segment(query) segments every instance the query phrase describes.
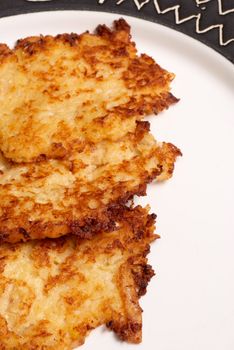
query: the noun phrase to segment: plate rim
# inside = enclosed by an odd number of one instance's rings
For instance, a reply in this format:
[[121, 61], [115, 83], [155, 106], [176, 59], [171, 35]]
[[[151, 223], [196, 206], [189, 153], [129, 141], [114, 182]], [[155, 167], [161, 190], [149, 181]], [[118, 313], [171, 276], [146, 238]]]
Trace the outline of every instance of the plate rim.
[[[217, 55], [217, 53], [209, 48], [208, 48], [211, 55], [212, 56], [215, 58], [224, 62], [231, 68], [230, 62], [226, 60], [225, 59], [223, 56]], [[182, 35], [176, 31], [171, 31], [169, 27], [161, 26], [164, 27], [163, 29], [170, 30], [170, 32], [174, 35]], [[204, 50], [206, 50], [204, 45], [199, 45], [201, 44], [197, 41], [195, 41], [196, 45], [200, 48]], [[129, 16], [133, 18], [133, 20], [137, 20], [143, 21], [143, 19], [139, 19], [132, 16]], [[191, 37], [188, 37], [188, 35], [186, 40], [189, 40], [190, 42]], [[18, 16], [25, 16], [26, 14], [22, 14]], [[30, 13], [29, 13], [26, 15], [30, 15]], [[162, 25], [157, 23], [157, 25]], [[38, 14], [39, 16], [39, 11]], [[49, 12], [48, 10], [47, 12]], [[7, 21], [7, 18], [6, 19]]]
[[[67, 11], [71, 10], [78, 11], [83, 11], [113, 13], [121, 15], [126, 15], [137, 18], [143, 19], [150, 22], [157, 23], [174, 30], [180, 32], [201, 42], [205, 45], [208, 46], [223, 56], [228, 60], [234, 63], [234, 42], [230, 43], [233, 48], [233, 53], [230, 53], [226, 46], [219, 45], [214, 38], [209, 39], [204, 35], [198, 35], [195, 30], [187, 29], [186, 24], [188, 22], [177, 24], [171, 19], [165, 18], [159, 14], [147, 12], [147, 6], [142, 6], [140, 9], [133, 5], [128, 8], [123, 7], [115, 3], [113, 4], [106, 2], [99, 3], [99, 1], [87, 0], [89, 1], [82, 0], [80, 1], [54, 0], [39, 1], [35, 0], [5, 0], [5, 8], [1, 9], [1, 3], [0, 6], [0, 19], [17, 15], [35, 13], [53, 11], [51, 12], [62, 11]], [[148, 5], [149, 0], [144, 2]], [[8, 2], [10, 7], [6, 7]], [[207, 22], [205, 18], [203, 22]], [[226, 22], [227, 18], [225, 18]]]

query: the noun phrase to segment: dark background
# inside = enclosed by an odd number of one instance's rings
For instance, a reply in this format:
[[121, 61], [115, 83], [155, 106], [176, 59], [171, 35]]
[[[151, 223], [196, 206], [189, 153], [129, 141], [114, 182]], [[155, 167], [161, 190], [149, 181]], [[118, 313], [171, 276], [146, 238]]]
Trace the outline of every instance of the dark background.
[[[173, 28], [197, 39], [216, 50], [234, 63], [234, 41], [225, 46], [220, 45], [219, 40], [219, 32], [217, 28], [201, 34], [196, 33], [195, 18], [180, 24], [175, 24], [175, 11], [171, 11], [165, 14], [158, 14], [155, 8], [154, 0], [149, 0], [139, 11], [134, 0], [125, 0], [119, 5], [116, 4], [117, 0], [104, 0], [103, 4], [99, 4], [99, 0], [54, 0], [46, 2], [30, 2], [26, 0], [0, 0], [0, 17], [3, 17], [17, 14], [42, 11], [55, 10], [90, 10], [120, 13], [142, 18], [162, 24]], [[218, 0], [210, 0], [198, 6], [195, 0], [157, 0], [162, 11], [172, 6], [180, 5], [179, 14], [180, 19], [193, 15], [201, 14], [200, 25], [200, 29], [202, 30], [210, 26], [219, 24], [223, 25], [223, 40], [225, 42], [234, 37], [234, 11], [224, 15], [220, 15], [218, 9]], [[222, 0], [223, 11], [234, 9], [234, 0]], [[138, 4], [144, 2], [143, 0], [138, 0]]]

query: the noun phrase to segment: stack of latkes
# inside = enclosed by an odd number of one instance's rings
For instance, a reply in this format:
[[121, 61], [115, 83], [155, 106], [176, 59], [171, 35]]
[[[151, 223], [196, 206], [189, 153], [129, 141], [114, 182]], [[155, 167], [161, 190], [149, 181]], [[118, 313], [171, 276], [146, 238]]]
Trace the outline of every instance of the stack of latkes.
[[19, 40], [12, 51], [6, 44], [0, 44], [0, 148], [1, 152], [0, 167], [0, 350], [29, 350], [46, 349], [68, 350], [82, 344], [91, 330], [103, 324], [114, 331], [123, 340], [133, 343], [142, 342], [142, 311], [139, 305], [139, 298], [146, 293], [146, 287], [154, 273], [147, 261], [150, 245], [158, 236], [154, 234], [155, 214], [149, 214], [149, 208], [134, 207], [132, 197], [145, 195], [147, 184], [155, 180], [166, 180], [172, 176], [175, 161], [180, 152], [172, 143], [157, 142], [151, 133], [149, 123], [143, 120], [145, 116], [159, 113], [178, 100], [170, 93], [170, 83], [175, 76], [162, 68], [147, 54], [138, 55], [135, 45], [131, 40], [130, 27], [125, 20], [121, 19], [114, 22], [113, 30], [101, 24], [93, 35], [89, 33], [31, 37]]

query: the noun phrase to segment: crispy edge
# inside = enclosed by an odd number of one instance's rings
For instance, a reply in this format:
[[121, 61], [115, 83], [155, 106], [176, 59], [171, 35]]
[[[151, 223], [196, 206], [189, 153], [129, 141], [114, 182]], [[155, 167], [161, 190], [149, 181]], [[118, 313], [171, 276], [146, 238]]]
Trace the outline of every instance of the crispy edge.
[[[126, 192], [125, 194], [116, 201], [111, 203], [101, 210], [90, 210], [90, 215], [80, 220], [64, 220], [58, 223], [50, 222], [36, 221], [32, 223], [23, 215], [15, 219], [11, 218], [11, 222], [16, 226], [10, 229], [5, 221], [10, 220], [3, 217], [0, 222], [1, 223], [0, 230], [0, 244], [4, 242], [12, 243], [28, 241], [32, 239], [42, 239], [41, 232], [43, 232], [43, 237], [55, 238], [69, 234], [73, 234], [81, 238], [90, 239], [96, 234], [102, 231], [106, 231], [109, 232], [115, 230], [115, 223], [112, 217], [112, 211], [114, 210], [133, 198], [134, 195], [142, 196], [146, 194], [146, 183], [152, 181], [150, 177], [147, 182], [138, 186], [134, 190]], [[17, 206], [17, 203], [13, 204]], [[8, 216], [6, 212], [6, 217]]]
[[117, 215], [123, 215], [124, 218], [132, 228], [134, 235], [133, 240], [140, 243], [143, 240], [148, 238], [148, 242], [142, 251], [139, 255], [130, 257], [126, 263], [121, 265], [117, 278], [117, 284], [123, 303], [126, 315], [126, 319], [123, 319], [116, 316], [105, 325], [110, 329], [114, 331], [121, 340], [137, 344], [142, 342], [142, 310], [139, 304], [140, 297], [146, 293], [148, 284], [153, 276], [155, 275], [154, 271], [148, 263], [147, 256], [150, 251], [150, 243], [160, 237], [154, 233], [156, 216], [155, 214], [148, 215], [143, 227], [142, 222], [142, 215], [144, 215], [143, 208], [138, 206], [132, 210], [137, 211], [136, 215], [132, 217], [130, 209], [123, 214], [119, 210]]
[[[2, 48], [0, 46], [0, 57], [2, 58], [6, 57], [17, 49], [22, 49], [26, 54], [32, 55], [38, 52], [46, 49], [46, 45], [50, 42], [51, 39], [55, 39], [55, 41], [61, 42], [68, 45], [72, 47], [78, 46], [80, 41], [84, 34], [89, 33], [89, 30], [81, 34], [71, 33], [58, 34], [54, 37], [50, 35], [42, 36], [44, 35], [36, 36], [31, 36], [23, 39], [19, 39], [16, 44], [14, 49], [10, 50], [8, 46], [4, 44], [0, 44]], [[105, 25], [98, 25], [93, 35], [97, 35], [102, 38], [109, 41], [116, 42], [130, 43], [131, 36], [130, 33], [130, 27], [128, 23], [122, 18], [118, 20], [114, 21], [112, 30]]]

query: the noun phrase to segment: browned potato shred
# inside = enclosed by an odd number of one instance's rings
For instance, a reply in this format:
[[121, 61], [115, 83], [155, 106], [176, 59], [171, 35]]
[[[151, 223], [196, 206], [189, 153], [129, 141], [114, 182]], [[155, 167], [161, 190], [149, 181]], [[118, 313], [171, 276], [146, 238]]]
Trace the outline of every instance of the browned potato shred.
[[136, 194], [141, 195], [145, 194], [146, 184], [156, 178], [160, 180], [169, 178], [172, 174], [176, 157], [181, 153], [175, 146], [166, 143], [158, 144], [148, 130], [148, 122], [139, 122], [134, 134], [129, 134], [117, 142], [104, 141], [98, 144], [86, 147], [83, 153], [75, 153], [67, 160], [50, 160], [42, 162], [17, 165], [9, 165], [0, 177], [0, 241], [13, 242], [24, 241], [49, 237], [53, 238], [70, 233], [83, 237], [89, 237], [102, 229], [108, 230], [113, 229], [112, 208], [131, 199]]
[[134, 132], [136, 120], [140, 120], [146, 115], [159, 112], [178, 100], [170, 92], [170, 83], [174, 75], [161, 68], [153, 59], [146, 55], [138, 55], [134, 44], [131, 40], [129, 25], [123, 20], [115, 21], [113, 30], [103, 26], [99, 26], [95, 34], [85, 33], [80, 35], [74, 34], [65, 34], [54, 37], [50, 36], [30, 37], [19, 41], [13, 50], [8, 49], [5, 45], [0, 46], [0, 82], [1, 86], [0, 95], [1, 114], [0, 123], [0, 149], [7, 158], [17, 162], [29, 162], [47, 158], [60, 159], [66, 157], [72, 149], [83, 150], [88, 143], [95, 143], [105, 140], [116, 141], [123, 137], [129, 132]]
[[76, 236], [67, 236], [56, 239], [14, 244], [4, 244], [0, 246], [0, 350], [30, 350], [34, 349], [53, 350], [66, 350], [82, 344], [90, 331], [100, 325], [105, 324], [111, 329], [115, 331], [121, 339], [133, 343], [140, 343], [142, 336], [142, 311], [139, 305], [139, 299], [146, 291], [146, 287], [153, 274], [152, 268], [148, 265], [146, 256], [149, 251], [149, 244], [158, 237], [153, 234], [154, 228], [154, 215], [149, 215], [146, 209], [138, 207], [134, 209], [120, 208], [112, 214], [118, 225], [118, 229], [110, 233], [103, 232], [98, 234], [90, 240], [85, 239], [81, 240]]
[[149, 214], [149, 208], [135, 207], [129, 202], [136, 195], [145, 195], [147, 184], [155, 180], [160, 181], [169, 179], [172, 175], [176, 158], [182, 154], [177, 147], [170, 143], [156, 141], [150, 131], [149, 122], [143, 121], [145, 116], [158, 113], [178, 101], [170, 92], [170, 83], [175, 76], [161, 67], [150, 57], [145, 54], [139, 55], [130, 34], [130, 27], [124, 19], [116, 20], [112, 29], [102, 25], [98, 26], [95, 33], [69, 34], [29, 37], [18, 41], [12, 51], [6, 44], [0, 44], [0, 350], [70, 350], [84, 343], [86, 337], [92, 329], [104, 324], [123, 340], [132, 343], [139, 343], [142, 339], [142, 310], [139, 304], [139, 298], [146, 293], [146, 287], [154, 273], [147, 260], [151, 242], [159, 237], [154, 234], [155, 214]]

